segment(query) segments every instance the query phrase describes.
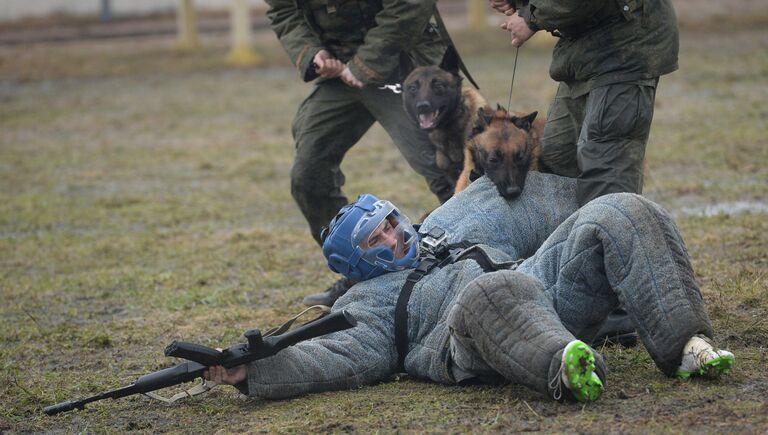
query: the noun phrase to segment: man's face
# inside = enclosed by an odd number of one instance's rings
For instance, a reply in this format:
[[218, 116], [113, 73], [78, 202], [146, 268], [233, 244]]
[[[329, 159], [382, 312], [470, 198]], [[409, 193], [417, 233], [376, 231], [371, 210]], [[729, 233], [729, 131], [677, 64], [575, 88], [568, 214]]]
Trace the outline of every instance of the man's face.
[[364, 249], [369, 249], [380, 245], [389, 248], [395, 255], [395, 259], [400, 259], [405, 256], [407, 252], [407, 248], [403, 240], [404, 236], [403, 231], [397, 230], [396, 225], [397, 223], [391, 215], [382, 221], [361, 246]]

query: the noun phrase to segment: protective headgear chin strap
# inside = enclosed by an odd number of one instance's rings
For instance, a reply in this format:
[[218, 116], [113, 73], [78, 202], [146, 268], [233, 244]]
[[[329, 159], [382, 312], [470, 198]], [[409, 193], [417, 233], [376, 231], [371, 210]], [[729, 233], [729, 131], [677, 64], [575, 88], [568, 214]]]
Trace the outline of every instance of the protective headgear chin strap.
[[[366, 280], [388, 272], [412, 268], [418, 266], [418, 235], [408, 219], [389, 201], [381, 200], [370, 194], [359, 195], [355, 203], [343, 207], [321, 236], [323, 240], [323, 251], [330, 269], [354, 281]], [[395, 249], [381, 244], [368, 247], [368, 240], [372, 233], [384, 223], [386, 218], [391, 224], [397, 237], [398, 245]]]

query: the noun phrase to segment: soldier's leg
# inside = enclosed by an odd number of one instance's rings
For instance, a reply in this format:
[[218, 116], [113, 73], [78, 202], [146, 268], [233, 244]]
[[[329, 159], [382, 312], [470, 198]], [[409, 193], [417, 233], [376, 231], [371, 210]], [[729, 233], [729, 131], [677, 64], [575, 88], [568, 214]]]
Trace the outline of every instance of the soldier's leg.
[[570, 91], [567, 85], [561, 83], [548, 111], [543, 137], [541, 141], [541, 159], [547, 169], [558, 175], [576, 178], [579, 174], [576, 153], [576, 148], [583, 121], [586, 102], [586, 96], [575, 98], [570, 98]]
[[667, 374], [673, 374], [680, 365], [685, 344], [697, 333], [712, 337], [712, 328], [681, 236], [669, 215], [653, 202], [634, 194], [621, 193], [601, 197], [584, 206], [561, 225], [533, 256], [524, 262], [518, 270], [535, 276], [542, 282], [553, 299], [555, 310], [565, 326], [578, 338], [590, 340], [600, 322], [619, 304], [627, 310], [643, 343], [659, 368]]
[[368, 110], [387, 132], [407, 162], [416, 172], [424, 177], [431, 192], [435, 194], [441, 203], [447, 201], [453, 194], [456, 181], [448, 178], [444, 172], [437, 167], [435, 157], [435, 147], [429, 139], [427, 133], [419, 128], [414, 121], [410, 119], [402, 106], [401, 94], [396, 94], [388, 90], [383, 90], [372, 87], [363, 89], [363, 100]]
[[359, 101], [359, 91], [345, 85], [339, 80], [330, 80], [317, 85], [312, 92], [301, 104], [293, 123], [293, 134], [296, 146], [296, 155], [291, 171], [291, 194], [308, 222], [312, 236], [320, 243], [320, 231], [348, 201], [341, 190], [345, 180], [340, 165], [345, 154], [362, 136], [375, 121]]
[[[558, 400], [569, 397], [569, 392], [563, 390], [560, 381], [563, 351], [575, 338], [562, 324], [553, 307], [551, 297], [547, 294], [541, 282], [530, 276], [510, 270], [504, 270], [483, 275], [468, 284], [452, 308], [447, 321], [451, 336], [452, 363], [460, 369], [458, 374], [476, 374], [480, 377], [488, 377], [495, 372], [512, 382], [526, 386]], [[602, 357], [582, 344], [590, 359], [587, 374], [591, 376], [593, 369], [605, 381], [605, 369]]]
[[588, 94], [584, 119], [577, 146], [577, 159], [580, 172], [577, 188], [578, 201], [582, 205], [599, 196], [610, 193], [621, 192], [641, 193], [643, 181], [643, 162], [653, 114], [656, 85], [643, 85], [619, 83], [594, 89]]

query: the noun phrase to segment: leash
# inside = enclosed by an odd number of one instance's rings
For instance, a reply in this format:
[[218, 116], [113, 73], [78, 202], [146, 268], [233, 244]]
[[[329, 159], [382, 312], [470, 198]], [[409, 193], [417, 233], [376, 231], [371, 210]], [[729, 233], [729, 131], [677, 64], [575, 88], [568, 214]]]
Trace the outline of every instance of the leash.
[[519, 49], [519, 47], [516, 47], [515, 54], [514, 64], [513, 69], [513, 73], [510, 88], [509, 95], [507, 108], [507, 112], [509, 113], [511, 106], [511, 98], [514, 84], [516, 69], [518, 57]]
[[[456, 56], [459, 68], [466, 78], [476, 89], [480, 89], [458, 52], [458, 49], [454, 43], [440, 14], [436, 4], [433, 11], [433, 16], [435, 20], [436, 28], [442, 41], [448, 45], [447, 50], [453, 50]], [[396, 94], [402, 93], [402, 88], [401, 83], [396, 83], [392, 84], [385, 84], [377, 88], [383, 90], [388, 90]]]
[[472, 77], [458, 52], [458, 49], [454, 43], [440, 14], [436, 2], [433, 13], [437, 27], [438, 33], [444, 42], [454, 49], [460, 69], [467, 79], [476, 89], [480, 89], [473, 77]]

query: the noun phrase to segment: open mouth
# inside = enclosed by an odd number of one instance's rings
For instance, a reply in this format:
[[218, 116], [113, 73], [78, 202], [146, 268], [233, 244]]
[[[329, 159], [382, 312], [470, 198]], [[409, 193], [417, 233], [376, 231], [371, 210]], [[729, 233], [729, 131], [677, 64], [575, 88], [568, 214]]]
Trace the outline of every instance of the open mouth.
[[438, 117], [440, 113], [440, 108], [432, 112], [424, 113], [419, 114], [418, 117], [419, 125], [421, 129], [431, 129], [435, 128], [437, 123]]

